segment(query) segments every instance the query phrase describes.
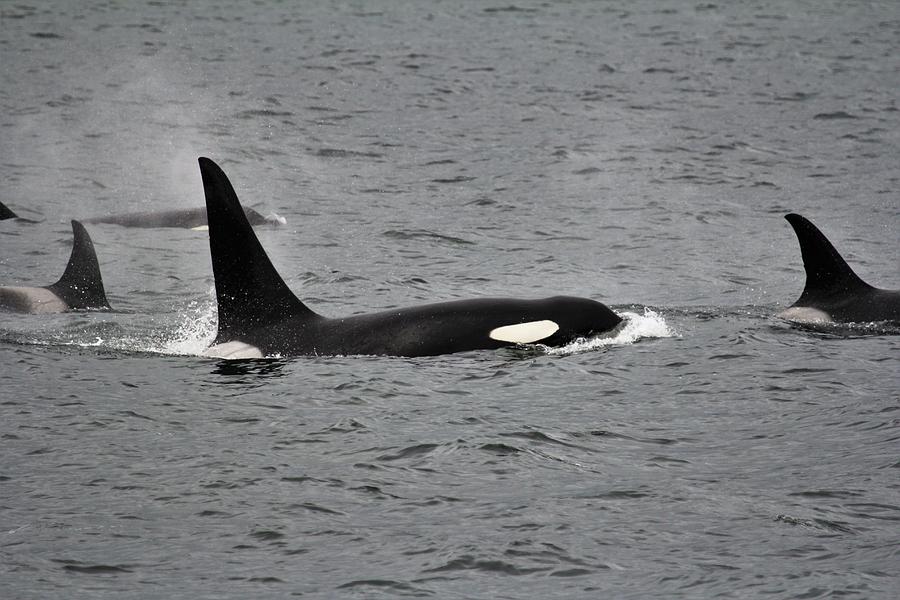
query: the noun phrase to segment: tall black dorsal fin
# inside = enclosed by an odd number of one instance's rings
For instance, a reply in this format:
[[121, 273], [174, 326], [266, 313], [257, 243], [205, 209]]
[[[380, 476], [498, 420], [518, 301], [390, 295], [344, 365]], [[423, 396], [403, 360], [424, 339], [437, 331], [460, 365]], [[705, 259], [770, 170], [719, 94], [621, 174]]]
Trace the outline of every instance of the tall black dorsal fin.
[[786, 220], [791, 224], [798, 238], [806, 275], [806, 284], [798, 303], [813, 298], [840, 292], [872, 288], [869, 284], [860, 279], [830, 242], [817, 227], [804, 217], [793, 213], [785, 216]]
[[98, 262], [93, 243], [84, 226], [79, 221], [71, 220], [74, 237], [73, 246], [69, 261], [61, 278], [55, 283], [47, 287], [63, 300], [72, 309], [103, 308], [110, 308], [106, 297]]
[[231, 183], [219, 166], [209, 159], [201, 157], [199, 161], [206, 199], [210, 246], [218, 308], [218, 334], [214, 344], [243, 339], [247, 333], [261, 326], [277, 322], [288, 317], [307, 316], [314, 319], [317, 315], [303, 304], [286, 285], [272, 264], [249, 223]]
[[0, 203], [0, 220], [4, 220], [8, 219], [17, 218], [18, 216], [10, 209], [1, 202]]

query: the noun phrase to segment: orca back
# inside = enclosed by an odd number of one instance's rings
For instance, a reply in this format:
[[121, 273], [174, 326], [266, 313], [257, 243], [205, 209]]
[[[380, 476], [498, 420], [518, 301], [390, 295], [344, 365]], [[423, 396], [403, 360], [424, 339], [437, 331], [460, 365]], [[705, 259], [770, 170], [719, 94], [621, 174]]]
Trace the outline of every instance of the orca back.
[[795, 305], [814, 305], [818, 299], [831, 297], [837, 294], [849, 294], [868, 291], [876, 289], [860, 279], [830, 242], [813, 223], [804, 217], [793, 213], [785, 216], [797, 235], [806, 274], [805, 288]]
[[70, 309], [105, 308], [110, 308], [107, 300], [96, 254], [93, 243], [85, 227], [78, 221], [72, 219], [71, 223], [74, 235], [73, 246], [67, 266], [61, 278], [56, 283], [45, 287], [62, 299]]
[[[161, 211], [151, 211], [109, 215], [84, 219], [83, 223], [111, 224], [134, 228], [168, 228], [205, 229], [207, 225], [206, 207], [197, 207], [195, 208], [177, 209]], [[277, 220], [268, 218], [252, 208], [243, 208], [251, 225], [278, 223]]]
[[315, 319], [318, 315], [305, 306], [287, 286], [270, 261], [253, 230], [230, 182], [224, 172], [211, 159], [200, 157], [199, 162], [205, 193], [211, 255], [218, 308], [218, 333], [214, 345], [236, 340], [248, 341], [255, 330], [288, 318]]

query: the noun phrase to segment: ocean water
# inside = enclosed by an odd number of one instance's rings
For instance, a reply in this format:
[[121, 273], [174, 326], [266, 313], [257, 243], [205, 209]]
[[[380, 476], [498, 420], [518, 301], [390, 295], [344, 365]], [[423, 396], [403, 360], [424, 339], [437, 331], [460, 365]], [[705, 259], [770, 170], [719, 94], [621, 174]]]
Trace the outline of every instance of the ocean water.
[[426, 358], [333, 357], [224, 361], [198, 357], [215, 335], [216, 315], [206, 233], [171, 229], [133, 230], [111, 225], [90, 226], [113, 311], [37, 316], [0, 313], [0, 586], [3, 598], [828, 598], [894, 598], [900, 585], [900, 336], [886, 328], [807, 331], [773, 316], [798, 298], [804, 282], [799, 248], [783, 214], [797, 211], [817, 223], [862, 277], [878, 287], [900, 288], [898, 165], [900, 150], [900, 6], [895, 2], [346, 2], [17, 2], [0, 3], [0, 200], [24, 219], [0, 222], [0, 283], [45, 286], [60, 277], [71, 247], [70, 218], [203, 205], [197, 156], [209, 156], [224, 166], [244, 204], [287, 220], [257, 233], [287, 283], [318, 313], [337, 316], [425, 302], [482, 296], [543, 297], [562, 293], [598, 298], [628, 318], [621, 333], [556, 349], [511, 349]]

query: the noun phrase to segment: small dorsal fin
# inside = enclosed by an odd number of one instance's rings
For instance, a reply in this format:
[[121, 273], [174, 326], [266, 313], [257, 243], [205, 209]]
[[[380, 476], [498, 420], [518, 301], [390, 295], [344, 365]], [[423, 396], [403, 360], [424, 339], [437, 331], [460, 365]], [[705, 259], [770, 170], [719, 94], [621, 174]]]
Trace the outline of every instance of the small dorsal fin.
[[206, 199], [210, 246], [218, 309], [218, 333], [215, 344], [246, 338], [247, 333], [258, 327], [273, 323], [288, 317], [306, 316], [313, 318], [318, 316], [303, 304], [286, 285], [270, 261], [248, 221], [231, 184], [224, 172], [211, 159], [200, 157], [199, 162]]
[[18, 218], [18, 215], [16, 214], [10, 209], [1, 202], [0, 203], [0, 220], [4, 220], [9, 219]]
[[802, 294], [798, 302], [838, 292], [871, 288], [871, 286], [860, 279], [821, 231], [807, 219], [797, 214], [785, 215], [786, 220], [791, 224], [798, 238], [806, 275], [806, 283]]
[[63, 300], [72, 309], [101, 308], [110, 308], [106, 297], [98, 262], [93, 243], [84, 226], [78, 221], [72, 219], [71, 224], [74, 236], [72, 252], [65, 270], [61, 278], [55, 283], [47, 287]]

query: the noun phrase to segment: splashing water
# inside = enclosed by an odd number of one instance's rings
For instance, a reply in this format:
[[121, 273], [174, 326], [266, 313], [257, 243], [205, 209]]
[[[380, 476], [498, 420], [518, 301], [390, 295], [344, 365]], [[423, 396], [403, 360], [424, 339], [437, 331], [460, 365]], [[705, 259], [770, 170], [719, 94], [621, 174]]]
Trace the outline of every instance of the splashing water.
[[624, 320], [620, 326], [605, 335], [589, 338], [581, 338], [561, 347], [556, 348], [546, 347], [547, 354], [554, 355], [567, 355], [597, 350], [606, 346], [629, 345], [645, 338], [664, 338], [677, 336], [676, 332], [668, 325], [662, 315], [649, 308], [645, 308], [643, 314], [628, 312], [620, 313]]
[[201, 355], [212, 343], [215, 337], [217, 329], [217, 310], [214, 298], [210, 300], [191, 302], [180, 323], [170, 338], [158, 347], [150, 349], [150, 351], [164, 354], [185, 355]]

